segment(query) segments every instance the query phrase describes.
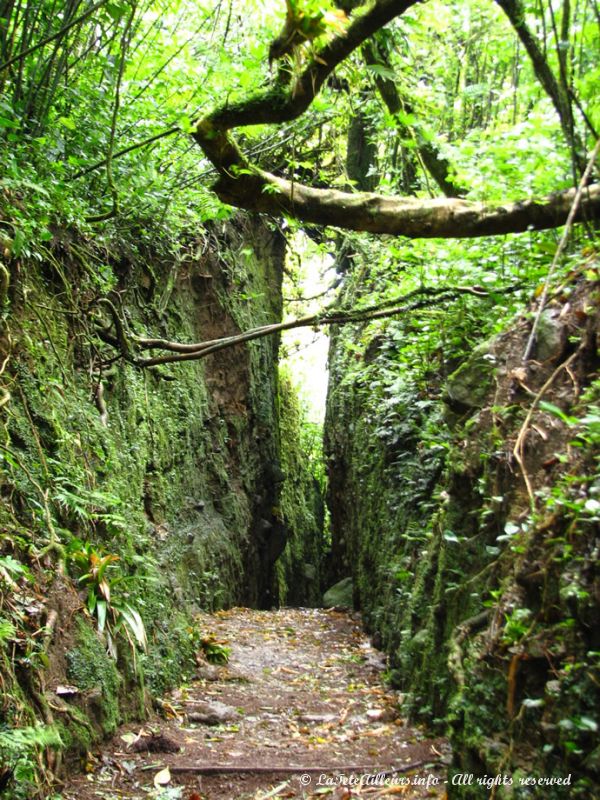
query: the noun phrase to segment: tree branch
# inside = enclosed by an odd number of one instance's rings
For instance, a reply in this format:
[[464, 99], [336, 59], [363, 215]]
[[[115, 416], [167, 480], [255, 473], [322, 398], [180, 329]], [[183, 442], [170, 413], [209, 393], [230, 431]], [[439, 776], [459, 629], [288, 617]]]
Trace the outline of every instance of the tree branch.
[[[461, 287], [421, 287], [399, 298], [362, 309], [342, 310], [329, 310], [289, 321], [261, 326], [238, 334], [198, 343], [181, 343], [162, 339], [136, 338], [136, 343], [140, 349], [159, 349], [171, 351], [172, 355], [161, 355], [143, 359], [137, 358], [134, 363], [141, 367], [150, 367], [162, 364], [201, 359], [220, 350], [285, 331], [303, 327], [314, 327], [326, 325], [360, 323], [395, 316], [423, 308], [431, 308], [432, 298], [438, 303], [446, 302], [467, 294], [483, 298], [490, 296], [487, 291], [477, 286]], [[514, 285], [496, 291], [506, 293], [516, 291], [520, 286]]]
[[273, 88], [232, 104], [227, 103], [199, 121], [192, 136], [221, 174], [226, 174], [234, 167], [249, 169], [250, 165], [227, 133], [230, 129], [257, 124], [278, 124], [295, 119], [307, 110], [331, 72], [371, 35], [415, 4], [419, 0], [378, 0], [371, 9], [357, 17], [342, 34], [336, 36], [319, 51], [290, 88], [276, 84]]
[[0, 72], [4, 71], [5, 69], [13, 64], [22, 60], [27, 56], [48, 44], [66, 35], [71, 29], [84, 21], [91, 16], [108, 1], [106, 0], [99, 0], [78, 17], [73, 20], [53, 34], [45, 38], [39, 42], [24, 50], [12, 57], [0, 65]]
[[[527, 199], [495, 207], [453, 198], [426, 200], [411, 198], [397, 198], [368, 193], [352, 193], [319, 189], [288, 181], [256, 168], [241, 151], [229, 133], [229, 129], [248, 125], [285, 122], [295, 118], [307, 109], [331, 71], [371, 35], [414, 4], [416, 0], [378, 0], [371, 9], [354, 20], [344, 34], [335, 37], [318, 52], [289, 90], [279, 86], [236, 103], [222, 106], [198, 122], [193, 137], [218, 171], [219, 178], [213, 189], [222, 201], [241, 208], [277, 215], [285, 214], [306, 222], [380, 234], [400, 235], [412, 238], [458, 238], [498, 235], [559, 227], [566, 222], [575, 193], [574, 189], [556, 193], [540, 201]], [[599, 218], [600, 214], [600, 184], [587, 187], [575, 220]]]
[[[149, 145], [161, 139], [183, 131], [180, 126], [174, 126], [141, 141], [132, 144], [113, 153], [112, 158], [113, 161], [122, 156], [141, 148]], [[108, 160], [107, 158], [104, 158], [70, 176], [69, 181], [78, 179], [106, 165]]]
[[572, 150], [574, 159], [581, 173], [585, 166], [583, 145], [576, 133], [570, 97], [556, 78], [550, 66], [535, 37], [527, 25], [525, 8], [521, 0], [497, 0], [498, 4], [503, 10], [527, 52], [531, 61], [536, 77], [551, 100], [558, 115], [565, 139]]
[[[222, 175], [213, 188], [222, 201], [241, 208], [278, 215], [287, 214], [301, 221], [359, 231], [417, 238], [457, 238], [489, 236], [560, 227], [566, 222], [575, 194], [575, 188], [555, 193], [538, 201], [530, 199], [493, 206], [482, 203], [450, 198], [427, 199], [399, 198], [371, 193], [348, 193], [330, 189], [317, 189], [284, 180], [268, 173], [257, 170], [253, 173], [246, 172], [237, 176]], [[587, 187], [575, 220], [600, 218], [600, 183]]]
[[333, 70], [374, 33], [415, 4], [420, 0], [377, 0], [371, 9], [361, 14], [360, 10], [345, 32], [334, 37], [319, 50], [290, 88], [276, 84], [273, 88], [236, 103], [226, 104], [216, 110], [206, 118], [214, 129], [225, 130], [242, 126], [285, 122], [296, 118], [306, 111]]
[[[465, 188], [457, 185], [450, 178], [450, 166], [448, 161], [431, 142], [426, 139], [419, 125], [415, 125], [415, 132], [416, 143], [424, 165], [445, 196], [453, 198], [465, 196], [466, 192]], [[401, 123], [398, 115], [402, 112], [411, 115], [415, 112], [406, 97], [402, 97], [395, 81], [375, 72], [373, 78], [376, 87], [390, 114], [395, 118], [399, 133], [401, 137], [409, 133], [408, 129]], [[391, 66], [375, 36], [375, 44], [368, 40], [362, 48], [367, 65], [381, 65], [391, 70]]]

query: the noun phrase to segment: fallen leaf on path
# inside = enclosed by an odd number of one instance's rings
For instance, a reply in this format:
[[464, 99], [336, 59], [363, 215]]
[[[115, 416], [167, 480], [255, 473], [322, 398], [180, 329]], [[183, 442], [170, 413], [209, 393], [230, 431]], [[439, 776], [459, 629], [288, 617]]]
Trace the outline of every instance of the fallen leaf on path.
[[289, 668], [284, 666], [280, 666], [272, 670], [272, 674], [277, 674], [282, 673], [296, 675], [300, 672], [299, 671], [294, 669]]
[[154, 785], [157, 789], [168, 784], [171, 779], [171, 774], [168, 766], [163, 769], [154, 776]]
[[360, 736], [370, 736], [368, 737], [377, 736], [381, 736], [387, 734], [389, 734], [391, 729], [389, 725], [384, 725], [377, 728], [370, 730], [360, 732]]
[[179, 710], [174, 707], [171, 703], [165, 702], [164, 701], [161, 703], [161, 707], [166, 719], [181, 719], [181, 714]]

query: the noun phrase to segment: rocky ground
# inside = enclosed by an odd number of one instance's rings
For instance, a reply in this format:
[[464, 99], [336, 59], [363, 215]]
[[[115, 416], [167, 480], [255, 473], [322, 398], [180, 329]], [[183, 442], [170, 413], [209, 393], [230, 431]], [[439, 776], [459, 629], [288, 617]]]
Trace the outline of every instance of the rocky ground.
[[445, 797], [445, 769], [450, 757], [445, 740], [429, 738], [423, 730], [408, 725], [402, 716], [402, 697], [385, 687], [385, 659], [365, 637], [356, 618], [342, 612], [308, 609], [285, 609], [267, 612], [239, 608], [200, 617], [199, 627], [217, 647], [231, 648], [229, 663], [219, 666], [199, 659], [197, 680], [178, 690], [163, 703], [164, 716], [141, 726], [126, 725], [87, 765], [88, 773], [73, 776], [62, 789], [63, 800], [105, 800], [153, 798], [157, 800], [266, 800], [270, 798], [378, 798], [397, 795], [404, 798]]

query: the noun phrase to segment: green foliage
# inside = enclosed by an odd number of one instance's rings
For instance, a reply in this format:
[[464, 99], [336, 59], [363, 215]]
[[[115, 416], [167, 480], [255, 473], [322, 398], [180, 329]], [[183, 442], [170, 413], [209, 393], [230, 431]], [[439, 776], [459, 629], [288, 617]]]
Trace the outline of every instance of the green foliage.
[[24, 578], [28, 580], [32, 578], [29, 568], [24, 564], [11, 556], [0, 556], [0, 580], [2, 580], [10, 586], [14, 585], [15, 580], [22, 578]]
[[123, 501], [117, 496], [95, 489], [90, 489], [84, 485], [73, 483], [73, 478], [60, 474], [60, 470], [65, 469], [63, 464], [49, 459], [49, 463], [56, 471], [53, 481], [55, 488], [51, 499], [64, 511], [79, 521], [95, 524], [99, 522], [104, 524], [109, 530], [114, 529], [125, 528], [127, 524], [126, 518], [119, 512], [119, 508], [123, 506]]
[[286, 369], [282, 368], [280, 372], [279, 395], [279, 412], [281, 443], [281, 465], [285, 478], [281, 491], [280, 512], [289, 534], [286, 547], [277, 564], [280, 602], [287, 603], [300, 602], [318, 605], [321, 601], [320, 575], [322, 563], [327, 546], [327, 531], [324, 525], [323, 500], [326, 484], [324, 461], [322, 453], [322, 425], [307, 420], [307, 413], [297, 395], [296, 390]]
[[14, 638], [16, 631], [14, 624], [8, 620], [0, 618], [0, 646], [3, 646], [7, 642]]
[[[8, 10], [2, 24], [2, 60], [15, 62], [2, 76], [3, 102], [0, 108], [0, 142], [6, 250], [11, 256], [41, 259], [59, 224], [76, 224], [84, 233], [114, 187], [120, 202], [120, 215], [101, 224], [100, 235], [107, 244], [116, 237], [141, 250], [160, 225], [167, 250], [177, 250], [180, 233], [209, 219], [226, 219], [231, 212], [209, 192], [210, 174], [187, 138], [198, 115], [227, 97], [230, 105], [265, 86], [269, 46], [282, 27], [283, 5], [266, 9], [259, 0], [234, 0], [229, 14], [211, 4], [179, 0], [160, 10], [153, 5], [103, 4], [90, 15], [79, 14], [77, 5], [69, 2], [61, 14], [50, 13], [47, 0], [34, 0]], [[557, 118], [499, 7], [487, 3], [437, 0], [424, 6], [416, 4], [377, 37], [386, 62], [367, 66], [358, 52], [339, 67], [339, 78], [348, 88], [343, 92], [326, 85], [308, 113], [276, 133], [261, 125], [245, 128], [243, 146], [273, 163], [282, 163], [289, 175], [310, 173], [320, 183], [347, 184], [344, 166], [348, 120], [359, 101], [371, 135], [380, 143], [378, 159], [371, 167], [383, 192], [407, 188], [430, 192], [433, 183], [415, 154], [425, 142], [434, 142], [450, 163], [454, 178], [469, 188], [472, 197], [498, 200], [513, 192], [545, 192], [570, 182], [570, 159], [565, 147], [557, 147]], [[527, 19], [539, 35], [550, 69], [565, 79], [591, 124], [598, 126], [599, 107], [595, 85], [598, 33], [591, 7], [577, 5], [560, 45], [551, 38], [563, 15], [545, 2], [527, 9]], [[318, 29], [303, 37], [344, 28], [331, 3], [302, 3], [297, 10], [300, 30], [316, 21]], [[394, 81], [409, 110], [393, 115], [369, 89], [374, 76]], [[115, 109], [118, 143], [115, 147], [111, 131]]]
[[221, 665], [228, 664], [231, 652], [231, 648], [218, 641], [214, 636], [210, 636], [201, 638], [200, 643], [201, 649], [209, 663]]
[[[117, 670], [115, 662], [106, 652], [105, 648], [96, 634], [81, 618], [76, 625], [76, 637], [74, 646], [66, 652], [67, 672], [67, 679], [81, 690], [97, 693], [98, 710], [93, 723], [99, 727], [103, 734], [112, 734], [124, 715], [119, 707], [120, 693], [124, 680]], [[89, 729], [86, 738], [90, 739]], [[125, 709], [133, 704], [124, 705]]]
[[505, 623], [502, 638], [503, 642], [508, 645], [512, 645], [519, 642], [531, 629], [531, 619], [532, 613], [530, 609], [526, 608], [516, 608], [509, 614], [505, 615]]
[[116, 554], [103, 554], [90, 543], [73, 538], [67, 551], [70, 560], [83, 574], [78, 579], [79, 584], [87, 588], [87, 610], [96, 617], [98, 632], [105, 635], [109, 653], [116, 661], [117, 652], [115, 636], [122, 631], [134, 649], [134, 640], [142, 650], [147, 650], [147, 639], [145, 627], [139, 612], [124, 600], [115, 598], [113, 590], [120, 578], [109, 573], [119, 559]]
[[[274, 344], [251, 344], [246, 372], [229, 376], [252, 395], [248, 417], [258, 420], [255, 428], [210, 398], [204, 366], [190, 364], [169, 374], [134, 371], [97, 333], [107, 322], [106, 296], [117, 302], [129, 333], [193, 341], [215, 324], [214, 308], [228, 316], [223, 331], [272, 321], [279, 313], [277, 265], [261, 268], [251, 231], [221, 227], [233, 214], [210, 190], [214, 177], [190, 139], [197, 116], [225, 101], [232, 105], [278, 80], [267, 68], [269, 45], [282, 27], [283, 4], [267, 8], [262, 1], [142, 3], [109, 2], [86, 17], [80, 3], [33, 0], [7, 6], [0, 22], [0, 249], [7, 266], [1, 277], [2, 421], [2, 519], [0, 655], [7, 658], [17, 638], [17, 659], [26, 669], [45, 665], [40, 635], [27, 628], [23, 587], [37, 580], [28, 564], [59, 566], [64, 556], [114, 657], [116, 637], [125, 638], [137, 654], [155, 692], [174, 684], [194, 653], [182, 609], [196, 602], [211, 610], [238, 600], [248, 525], [247, 497], [253, 496], [258, 462], [275, 461], [273, 388], [264, 378], [276, 358]], [[431, 680], [425, 690], [412, 682], [407, 706], [440, 715], [446, 689], [435, 676], [447, 654], [434, 640], [456, 608], [476, 614], [486, 581], [475, 579], [467, 597], [460, 593], [461, 576], [480, 560], [493, 565], [504, 547], [521, 556], [540, 519], [506, 530], [504, 491], [487, 489], [500, 445], [492, 440], [473, 466], [452, 437], [454, 419], [444, 416], [439, 397], [444, 383], [477, 345], [501, 329], [544, 278], [556, 247], [554, 233], [535, 233], [463, 242], [391, 242], [350, 235], [341, 306], [385, 304], [422, 286], [470, 285], [488, 290], [488, 298], [468, 297], [407, 311], [395, 319], [336, 333], [345, 368], [333, 373], [332, 412], [356, 425], [354, 453], [362, 462], [345, 494], [356, 506], [364, 544], [341, 569], [357, 568], [368, 623], [379, 626], [405, 677], [417, 665]], [[347, 188], [348, 127], [359, 108], [375, 154], [367, 175], [380, 191], [429, 196], [439, 192], [422, 156], [432, 143], [470, 199], [492, 202], [548, 192], [572, 184], [572, 160], [554, 111], [497, 3], [434, 0], [413, 7], [377, 37], [386, 62], [367, 67], [359, 50], [347, 59], [304, 117], [273, 129], [262, 125], [246, 126], [238, 141], [263, 167], [294, 180]], [[273, 514], [292, 531], [277, 569], [281, 596], [294, 601], [294, 580], [316, 603], [325, 543], [321, 537], [322, 495], [326, 485], [319, 427], [308, 422], [283, 376], [279, 396], [285, 480]], [[598, 397], [576, 410], [542, 403], [541, 410], [566, 426], [581, 463], [539, 499], [541, 509], [560, 518], [541, 556], [564, 570], [553, 602], [575, 608], [559, 629], [567, 642], [577, 616], [591, 613], [590, 588], [571, 567], [590, 556], [577, 549], [600, 515], [597, 479]], [[545, 1], [526, 5], [526, 16], [554, 73], [587, 116], [576, 114], [575, 127], [584, 147], [600, 124], [598, 36], [593, 3], [557, 7]], [[97, 639], [83, 634], [68, 656], [71, 675], [87, 690], [101, 685], [109, 724], [117, 724], [118, 675]], [[462, 499], [467, 515], [448, 507], [435, 485], [444, 467], [464, 487], [472, 471], [484, 470], [477, 492]], [[568, 711], [556, 747], [576, 753], [592, 732], [591, 713]], [[587, 656], [561, 672], [561, 690], [575, 709], [577, 696], [593, 697]], [[518, 608], [505, 609], [504, 644], [525, 646], [539, 634]], [[377, 77], [395, 82], [404, 110], [392, 114], [373, 89]], [[305, 38], [327, 32], [322, 3], [304, 4]], [[91, 222], [113, 199], [121, 209], [114, 218]], [[221, 250], [219, 266], [205, 275], [206, 254]], [[105, 391], [108, 420], [99, 418], [98, 389]], [[573, 263], [568, 255], [556, 274], [565, 276]], [[234, 492], [230, 468], [241, 461]], [[558, 461], [569, 466], [570, 453], [558, 453]], [[270, 443], [256, 448], [256, 432]], [[319, 248], [334, 249], [327, 235]]]
[[10, 773], [9, 783], [10, 797], [14, 800], [29, 800], [39, 788], [39, 767], [37, 759], [40, 752], [49, 747], [54, 748], [62, 747], [63, 743], [56, 728], [52, 726], [40, 726], [35, 727], [15, 728], [0, 726], [0, 761], [2, 765], [2, 770]]

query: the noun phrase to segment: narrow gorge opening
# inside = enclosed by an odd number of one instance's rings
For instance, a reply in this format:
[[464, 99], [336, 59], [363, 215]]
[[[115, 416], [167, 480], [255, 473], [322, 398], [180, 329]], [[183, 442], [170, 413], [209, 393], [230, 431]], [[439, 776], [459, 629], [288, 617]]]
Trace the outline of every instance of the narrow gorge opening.
[[[329, 339], [326, 331], [318, 327], [299, 327], [282, 333], [279, 368], [281, 442], [284, 471], [292, 472], [291, 465], [299, 461], [305, 464], [307, 474], [303, 486], [296, 484], [283, 487], [284, 512], [290, 520], [290, 540], [278, 566], [283, 580], [279, 601], [284, 604], [320, 606], [325, 586], [328, 580], [330, 544], [329, 517], [326, 492], [327, 478], [323, 452], [323, 431], [328, 384], [328, 362]], [[337, 277], [334, 265], [334, 243], [326, 240], [316, 243], [303, 230], [289, 237], [282, 289], [283, 297], [284, 322], [317, 314], [333, 299]], [[298, 513], [304, 492], [315, 533], [311, 536]], [[292, 563], [290, 555], [303, 549], [308, 553], [305, 561]]]

